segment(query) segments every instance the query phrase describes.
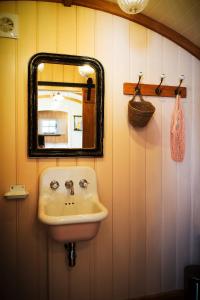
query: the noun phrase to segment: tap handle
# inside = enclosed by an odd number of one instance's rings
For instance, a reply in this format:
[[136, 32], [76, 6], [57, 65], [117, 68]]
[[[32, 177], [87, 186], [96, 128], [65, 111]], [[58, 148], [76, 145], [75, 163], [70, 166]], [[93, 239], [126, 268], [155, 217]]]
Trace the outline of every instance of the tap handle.
[[50, 182], [50, 188], [53, 190], [57, 190], [59, 187], [59, 182], [55, 180], [54, 180]]
[[82, 188], [87, 188], [89, 183], [86, 179], [83, 179], [79, 181], [79, 186]]

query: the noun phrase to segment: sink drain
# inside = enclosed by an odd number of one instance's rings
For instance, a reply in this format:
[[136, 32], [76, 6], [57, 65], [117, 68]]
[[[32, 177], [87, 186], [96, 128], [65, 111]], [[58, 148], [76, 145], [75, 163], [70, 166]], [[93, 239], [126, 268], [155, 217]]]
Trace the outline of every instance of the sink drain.
[[70, 242], [64, 245], [65, 249], [67, 252], [68, 263], [69, 267], [74, 267], [76, 264], [76, 251], [75, 246], [76, 246], [75, 242]]

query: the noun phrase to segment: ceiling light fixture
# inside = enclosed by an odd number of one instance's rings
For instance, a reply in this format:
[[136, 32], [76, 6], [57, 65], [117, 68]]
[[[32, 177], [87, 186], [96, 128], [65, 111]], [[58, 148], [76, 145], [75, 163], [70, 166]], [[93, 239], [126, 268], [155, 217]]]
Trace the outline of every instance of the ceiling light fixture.
[[150, 0], [117, 0], [118, 4], [122, 11], [123, 11], [128, 14], [136, 14], [141, 12], [147, 5], [149, 1]]
[[53, 99], [55, 102], [59, 102], [64, 100], [64, 99], [63, 95], [59, 92], [54, 93], [56, 94], [53, 93]]

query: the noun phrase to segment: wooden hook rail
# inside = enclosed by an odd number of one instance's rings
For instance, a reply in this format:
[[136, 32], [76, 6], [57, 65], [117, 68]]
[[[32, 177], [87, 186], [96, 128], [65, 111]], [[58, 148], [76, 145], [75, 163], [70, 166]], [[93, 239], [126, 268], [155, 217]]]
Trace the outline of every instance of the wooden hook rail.
[[[156, 93], [156, 89], [158, 86], [159, 85], [147, 84], [140, 84], [140, 90], [142, 95], [145, 96], [154, 96], [158, 97], [158, 95]], [[162, 85], [160, 89], [161, 89], [161, 93], [160, 93], [159, 97], [175, 97], [175, 91], [177, 90], [177, 86], [172, 86]], [[135, 88], [137, 85], [137, 83], [124, 83], [123, 87], [123, 91], [124, 95], [131, 95], [135, 94]], [[187, 92], [186, 87], [180, 87], [179, 90], [179, 92], [181, 96], [181, 98], [186, 98], [186, 96]]]

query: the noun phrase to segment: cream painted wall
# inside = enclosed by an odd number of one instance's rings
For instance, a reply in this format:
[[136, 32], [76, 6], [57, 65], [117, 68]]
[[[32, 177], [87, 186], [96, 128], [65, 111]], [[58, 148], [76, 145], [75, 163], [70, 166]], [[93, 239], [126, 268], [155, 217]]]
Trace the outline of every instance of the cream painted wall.
[[[175, 44], [145, 28], [110, 14], [74, 6], [69, 8], [59, 4], [43, 2], [4, 2], [0, 1], [0, 11], [19, 14], [20, 30], [19, 40], [0, 38], [0, 89], [1, 93], [0, 108], [0, 134], [1, 140], [0, 155], [1, 159], [0, 200], [0, 299], [7, 300], [17, 299], [42, 300], [119, 300], [176, 289], [183, 288], [183, 270], [185, 265], [200, 262], [199, 254], [200, 210], [199, 198], [200, 158], [199, 152], [200, 120], [200, 62]], [[31, 159], [27, 158], [27, 66], [29, 58], [35, 53], [41, 51], [92, 56], [100, 60], [105, 68], [105, 133], [103, 158], [85, 158]], [[102, 202], [108, 207], [109, 217], [103, 223], [97, 238], [89, 242], [82, 242], [77, 245], [77, 265], [73, 270], [69, 270], [66, 265], [63, 245], [58, 244], [49, 239], [44, 228], [37, 220], [38, 177], [43, 169], [50, 166], [70, 166], [73, 165], [84, 165], [93, 167], [96, 171], [98, 180], [98, 187]], [[188, 97], [183, 102], [186, 121], [186, 155], [183, 163], [176, 163], [170, 159], [169, 136], [170, 119], [175, 99], [150, 98], [157, 111], [146, 129], [136, 130], [129, 126], [127, 119], [127, 104], [130, 97], [124, 96], [122, 92], [123, 82], [130, 81], [136, 82], [138, 71], [143, 71], [145, 83], [158, 83], [161, 73], [168, 74], [164, 84], [177, 85], [179, 74], [185, 74]], [[4, 199], [3, 195], [9, 188], [9, 184], [24, 183], [30, 195], [26, 200], [10, 201]]]

